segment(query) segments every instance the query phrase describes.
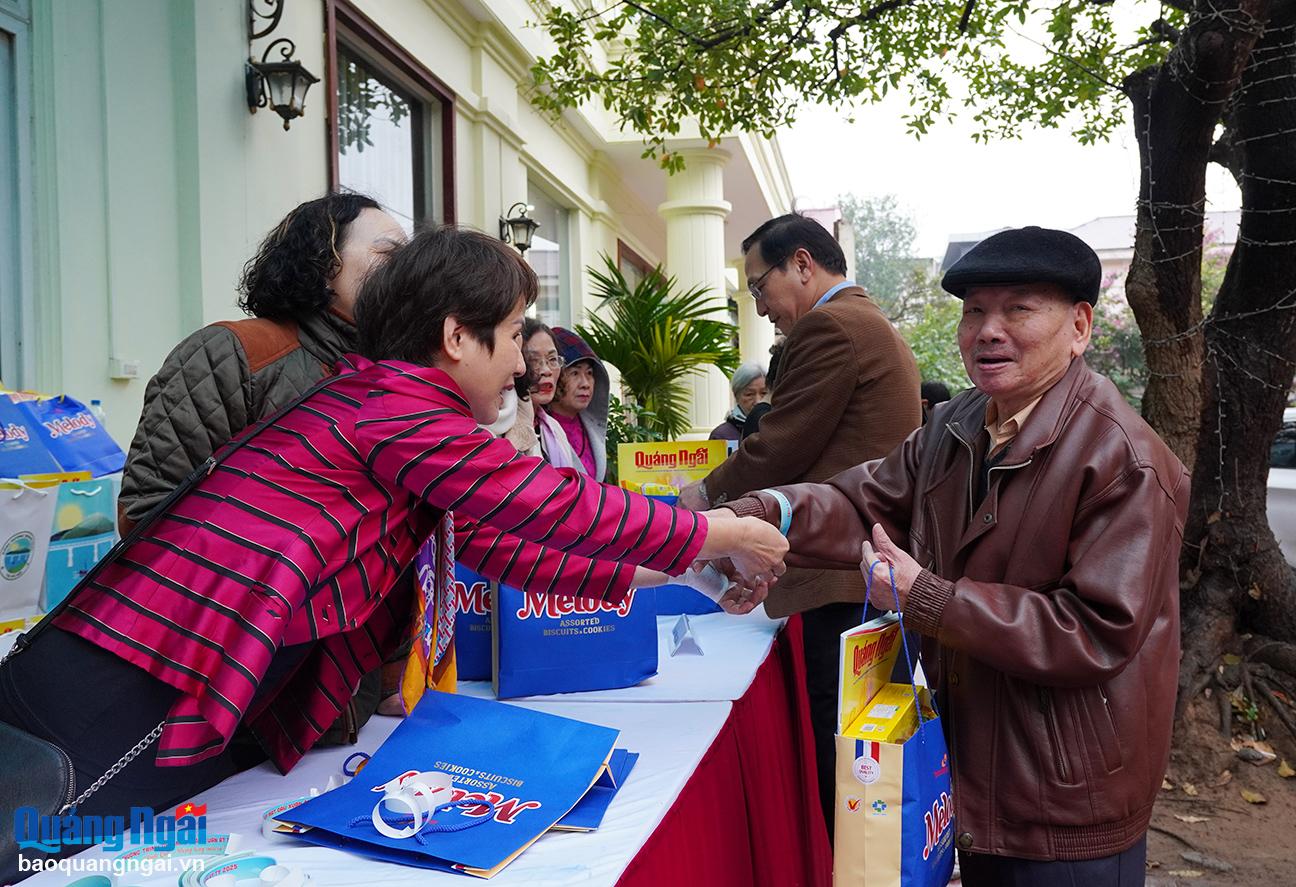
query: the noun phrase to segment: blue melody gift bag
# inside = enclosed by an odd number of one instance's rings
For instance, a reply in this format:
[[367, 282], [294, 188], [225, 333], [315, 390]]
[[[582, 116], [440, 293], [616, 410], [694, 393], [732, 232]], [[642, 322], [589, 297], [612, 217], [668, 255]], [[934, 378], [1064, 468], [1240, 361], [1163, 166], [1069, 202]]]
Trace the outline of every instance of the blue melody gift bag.
[[492, 611], [494, 631], [493, 681], [497, 697], [501, 698], [630, 687], [657, 673], [658, 639], [653, 589], [633, 589], [617, 604], [594, 599], [524, 592], [501, 585], [497, 590]]
[[279, 817], [310, 828], [298, 837], [309, 842], [398, 863], [491, 878], [578, 805], [607, 769], [619, 731], [499, 702], [429, 691], [406, 720], [390, 735], [359, 774], [347, 784], [305, 802]]
[[0, 428], [3, 432], [0, 449], [0, 475], [8, 476], [55, 471], [89, 471], [94, 478], [121, 471], [125, 462], [125, 454], [85, 405], [67, 395], [50, 397], [23, 392], [0, 392]]
[[[833, 880], [836, 887], [865, 884], [880, 887], [946, 887], [955, 862], [953, 792], [948, 751], [936, 705], [927, 687], [917, 686], [902, 615], [882, 617], [841, 634], [839, 708], [836, 745], [834, 856]], [[903, 652], [911, 678], [900, 696], [886, 695], [878, 685], [887, 680], [898, 650]], [[907, 730], [888, 727], [900, 720], [902, 708], [909, 716]], [[898, 608], [893, 573], [889, 578]]]

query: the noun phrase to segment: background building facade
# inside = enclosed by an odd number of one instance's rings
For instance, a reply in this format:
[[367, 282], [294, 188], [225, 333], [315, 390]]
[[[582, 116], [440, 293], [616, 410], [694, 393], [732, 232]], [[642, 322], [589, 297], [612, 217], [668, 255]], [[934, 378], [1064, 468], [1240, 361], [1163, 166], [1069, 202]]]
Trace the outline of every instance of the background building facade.
[[[741, 281], [741, 240], [763, 220], [791, 209], [791, 186], [776, 142], [743, 135], [714, 145], [684, 137], [670, 147], [685, 154], [688, 168], [672, 177], [641, 155], [642, 143], [595, 107], [549, 120], [527, 102], [530, 64], [548, 48], [536, 21], [538, 0], [172, 0], [0, 0], [0, 377], [7, 386], [102, 400], [111, 431], [124, 445], [132, 434], [146, 382], [178, 339], [205, 323], [239, 316], [235, 288], [242, 267], [267, 231], [292, 207], [335, 186], [373, 193], [409, 229], [426, 222], [454, 222], [498, 233], [498, 220], [516, 203], [531, 204], [541, 225], [528, 256], [542, 279], [541, 317], [551, 323], [574, 324], [595, 308], [584, 269], [608, 254], [632, 277], [660, 263], [685, 286], [709, 285], [719, 314], [736, 298], [744, 359], [766, 357], [773, 329], [755, 315]], [[270, 109], [248, 112], [244, 64], [283, 36], [295, 42], [295, 58], [320, 79], [307, 96], [305, 113], [287, 129]], [[696, 384], [695, 427], [709, 430], [728, 408], [728, 387], [714, 370]], [[274, 32], [250, 42], [250, 11], [282, 13]]]

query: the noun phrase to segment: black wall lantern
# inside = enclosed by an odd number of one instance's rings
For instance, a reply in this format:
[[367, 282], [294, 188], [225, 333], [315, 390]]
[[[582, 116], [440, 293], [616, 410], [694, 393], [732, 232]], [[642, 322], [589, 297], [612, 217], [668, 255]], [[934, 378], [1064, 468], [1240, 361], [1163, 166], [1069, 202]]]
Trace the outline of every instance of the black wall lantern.
[[500, 217], [499, 221], [500, 229], [500, 239], [507, 243], [512, 243], [523, 255], [531, 246], [534, 233], [540, 226], [539, 222], [528, 216], [528, 212], [534, 212], [534, 206], [519, 202], [508, 209], [508, 218]]
[[[291, 120], [304, 115], [306, 96], [310, 86], [320, 81], [298, 61], [292, 58], [296, 48], [294, 42], [287, 38], [276, 39], [267, 46], [259, 62], [252, 59], [251, 42], [268, 35], [277, 27], [282, 16], [284, 0], [248, 0], [249, 59], [246, 65], [245, 81], [249, 111], [255, 113], [258, 108], [268, 106], [283, 119], [283, 128], [288, 131]], [[277, 47], [281, 60], [271, 62], [270, 55]], [[258, 28], [258, 18], [268, 23]], [[265, 13], [259, 10], [258, 5], [266, 7]]]

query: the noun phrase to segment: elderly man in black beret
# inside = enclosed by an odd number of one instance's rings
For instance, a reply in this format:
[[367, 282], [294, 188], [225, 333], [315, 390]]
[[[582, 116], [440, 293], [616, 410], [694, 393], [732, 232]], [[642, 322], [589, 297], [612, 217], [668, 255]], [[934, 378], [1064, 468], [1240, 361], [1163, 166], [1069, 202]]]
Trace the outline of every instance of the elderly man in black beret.
[[872, 603], [894, 608], [890, 571], [908, 629], [922, 635], [922, 660], [937, 697], [951, 754], [955, 813], [953, 829], [966, 887], [1073, 884], [1099, 887], [1143, 883], [1147, 828], [1168, 760], [1179, 654], [1178, 559], [1190, 487], [1185, 468], [1108, 381], [1084, 362], [1100, 285], [1100, 263], [1090, 248], [1070, 233], [1031, 227], [1001, 232], [977, 245], [947, 272], [941, 285], [964, 303], [957, 344], [974, 387], [937, 408], [928, 422], [885, 458], [845, 471], [823, 484], [799, 484], [756, 493], [724, 506], [789, 527], [790, 565], [872, 572]]

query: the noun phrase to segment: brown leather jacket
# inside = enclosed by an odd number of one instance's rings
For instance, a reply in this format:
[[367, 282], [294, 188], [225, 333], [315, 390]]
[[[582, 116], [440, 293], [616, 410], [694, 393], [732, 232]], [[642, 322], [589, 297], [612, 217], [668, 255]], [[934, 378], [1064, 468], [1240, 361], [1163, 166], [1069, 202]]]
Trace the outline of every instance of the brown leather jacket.
[[[967, 850], [1035, 859], [1086, 859], [1115, 854], [1133, 845], [1145, 833], [1168, 760], [1179, 657], [1178, 563], [1190, 482], [1182, 463], [1125, 403], [1113, 385], [1075, 358], [1065, 376], [1043, 396], [1001, 463], [990, 470], [984, 500], [977, 502], [980, 470], [989, 437], [983, 428], [987, 396], [974, 390], [954, 398], [889, 456], [840, 473], [825, 483], [781, 487], [794, 507], [789, 564], [857, 570], [866, 529], [878, 521], [924, 568], [906, 600], [905, 625], [923, 635], [923, 663], [938, 695], [953, 762], [957, 844]], [[767, 493], [730, 503], [728, 508], [778, 521], [778, 505]]]

